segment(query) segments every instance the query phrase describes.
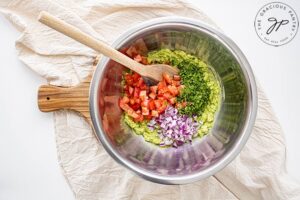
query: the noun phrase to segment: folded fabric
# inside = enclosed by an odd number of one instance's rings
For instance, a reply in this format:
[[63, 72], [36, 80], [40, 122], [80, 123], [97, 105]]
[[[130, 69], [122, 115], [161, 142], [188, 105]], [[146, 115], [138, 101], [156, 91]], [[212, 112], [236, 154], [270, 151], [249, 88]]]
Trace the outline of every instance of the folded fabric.
[[[258, 91], [259, 102], [258, 113], [252, 134], [245, 147], [236, 159], [223, 170], [211, 177], [191, 184], [183, 185], [161, 185], [144, 180], [138, 177], [118, 164], [107, 154], [102, 146], [95, 137], [90, 126], [76, 113], [69, 111], [58, 111], [54, 113], [55, 134], [57, 146], [58, 159], [64, 175], [77, 199], [179, 199], [183, 200], [212, 199], [300, 199], [300, 185], [287, 175], [285, 166], [286, 162], [285, 147], [282, 130], [272, 110], [269, 102], [259, 86]], [[113, 1], [51, 0], [14, 0], [6, 3], [2, 2], [0, 10], [16, 27], [23, 35], [15, 42], [19, 58], [29, 67], [48, 80], [50, 84], [64, 86], [76, 85], [86, 77], [90, 72], [97, 53], [65, 36], [41, 24], [37, 20], [38, 13], [44, 10], [66, 21], [75, 25], [86, 32], [111, 44], [123, 31], [138, 23], [157, 17], [175, 15], [193, 18], [217, 27], [211, 20], [193, 5], [181, 0], [126, 1], [120, 0]]]

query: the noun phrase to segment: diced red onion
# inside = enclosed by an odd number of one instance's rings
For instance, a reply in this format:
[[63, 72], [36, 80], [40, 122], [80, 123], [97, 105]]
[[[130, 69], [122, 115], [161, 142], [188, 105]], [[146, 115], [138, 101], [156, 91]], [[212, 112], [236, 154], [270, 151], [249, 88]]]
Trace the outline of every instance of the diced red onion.
[[165, 111], [165, 112], [158, 117], [151, 120], [148, 124], [149, 129], [152, 130], [157, 129], [159, 136], [162, 141], [160, 145], [162, 146], [166, 146], [171, 145], [175, 147], [182, 145], [186, 142], [190, 142], [192, 141], [192, 137], [197, 134], [197, 131], [201, 124], [197, 122], [197, 116], [189, 117], [186, 115], [181, 115], [179, 114], [177, 109], [173, 107], [169, 106]]

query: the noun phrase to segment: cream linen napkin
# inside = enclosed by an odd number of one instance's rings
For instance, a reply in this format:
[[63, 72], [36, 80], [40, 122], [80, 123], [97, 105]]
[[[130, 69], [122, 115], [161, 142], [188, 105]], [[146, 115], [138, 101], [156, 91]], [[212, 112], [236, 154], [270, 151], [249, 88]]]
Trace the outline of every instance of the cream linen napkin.
[[[179, 186], [169, 186], [157, 184], [143, 180], [117, 164], [105, 151], [95, 138], [89, 125], [76, 113], [65, 111], [54, 112], [55, 135], [57, 146], [58, 159], [63, 173], [77, 199], [179, 199], [183, 200], [212, 199], [300, 199], [300, 186], [287, 175], [285, 166], [286, 162], [285, 147], [282, 131], [262, 90], [259, 87], [259, 105], [257, 118], [253, 132], [246, 146], [237, 158], [223, 170], [210, 178], [191, 184]], [[126, 1], [119, 0], [115, 1], [43, 0], [15, 0], [7, 3], [2, 3], [1, 11], [16, 27], [23, 34], [16, 42], [16, 46], [19, 57], [27, 66], [48, 80], [50, 84], [68, 86], [75, 85], [85, 78], [89, 73], [96, 54], [95, 52], [37, 22], [37, 16], [40, 11], [45, 10], [73, 24], [100, 39], [104, 38], [108, 43], [112, 43], [123, 31], [140, 22], [157, 17], [173, 15], [185, 16], [204, 21], [215, 26], [212, 21], [201, 12], [188, 3], [180, 0]]]

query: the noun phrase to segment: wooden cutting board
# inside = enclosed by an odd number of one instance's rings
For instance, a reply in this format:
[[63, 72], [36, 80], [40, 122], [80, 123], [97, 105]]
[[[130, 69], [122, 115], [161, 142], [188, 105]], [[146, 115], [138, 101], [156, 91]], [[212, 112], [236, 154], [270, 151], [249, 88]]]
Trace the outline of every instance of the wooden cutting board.
[[89, 93], [91, 80], [95, 69], [99, 61], [99, 56], [97, 56], [94, 61], [92, 70], [90, 74], [84, 81], [77, 85], [73, 87], [62, 87], [50, 85], [42, 85], [38, 90], [38, 105], [39, 109], [43, 112], [50, 112], [63, 109], [73, 110], [79, 113], [92, 125], [91, 118], [89, 110]]

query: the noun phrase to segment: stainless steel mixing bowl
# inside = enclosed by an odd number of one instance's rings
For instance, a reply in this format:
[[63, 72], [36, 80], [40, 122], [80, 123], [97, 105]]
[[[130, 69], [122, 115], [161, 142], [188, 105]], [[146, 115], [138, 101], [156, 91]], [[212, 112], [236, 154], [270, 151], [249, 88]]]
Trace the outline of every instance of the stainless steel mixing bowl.
[[166, 184], [184, 184], [203, 179], [214, 174], [222, 169], [236, 157], [242, 149], [250, 135], [255, 120], [257, 109], [257, 94], [255, 80], [249, 64], [240, 49], [227, 37], [219, 31], [203, 23], [186, 18], [168, 17], [148, 21], [141, 24], [123, 34], [119, 38], [112, 46], [118, 50], [143, 41], [149, 51], [156, 50], [161, 48], [178, 49], [194, 55], [206, 62], [216, 73], [222, 87], [222, 100], [220, 108], [215, 118], [215, 123], [209, 134], [201, 139], [193, 140], [192, 144], [186, 144], [177, 148], [161, 148], [144, 141], [143, 137], [135, 134], [129, 129], [121, 127], [121, 114], [118, 104], [118, 99], [122, 94], [121, 75], [124, 68], [118, 64], [105, 57], [100, 62], [95, 72], [90, 89], [90, 112], [95, 131], [105, 149], [116, 161], [142, 177], [151, 181]]

